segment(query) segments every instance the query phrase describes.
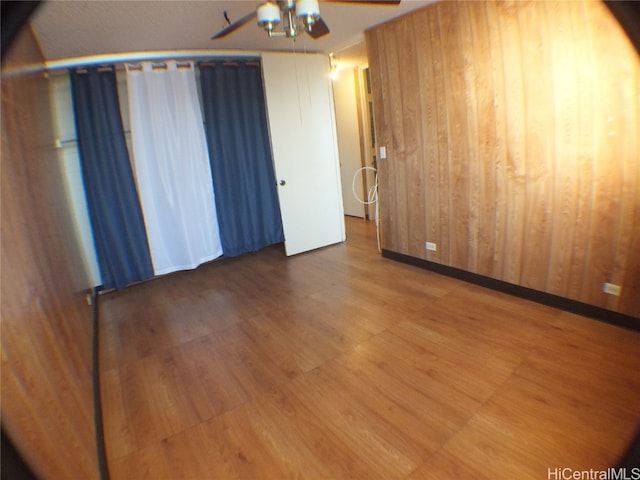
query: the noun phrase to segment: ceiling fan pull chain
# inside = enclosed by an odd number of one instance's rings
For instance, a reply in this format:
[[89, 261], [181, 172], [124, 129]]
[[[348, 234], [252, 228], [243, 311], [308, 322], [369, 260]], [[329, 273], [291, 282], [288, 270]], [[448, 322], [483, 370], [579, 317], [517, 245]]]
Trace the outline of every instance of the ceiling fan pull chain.
[[305, 56], [305, 64], [306, 78], [308, 94], [309, 102], [309, 104], [312, 108], [312, 97], [310, 87], [309, 65], [307, 54], [306, 43], [306, 38], [304, 38], [303, 41], [303, 48]]
[[301, 100], [299, 85], [299, 82], [297, 64], [297, 59], [295, 45], [295, 37], [292, 37], [292, 48], [294, 67], [296, 86], [298, 99], [299, 115], [301, 125], [303, 121], [302, 117]]

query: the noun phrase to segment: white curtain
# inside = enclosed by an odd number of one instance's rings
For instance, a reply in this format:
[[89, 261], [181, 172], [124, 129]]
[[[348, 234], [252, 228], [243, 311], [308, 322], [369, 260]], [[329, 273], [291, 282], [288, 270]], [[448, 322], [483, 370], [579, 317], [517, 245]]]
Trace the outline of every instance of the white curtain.
[[222, 254], [211, 173], [193, 65], [169, 61], [159, 65], [148, 62], [127, 66], [127, 81], [135, 171], [155, 275], [193, 268]]

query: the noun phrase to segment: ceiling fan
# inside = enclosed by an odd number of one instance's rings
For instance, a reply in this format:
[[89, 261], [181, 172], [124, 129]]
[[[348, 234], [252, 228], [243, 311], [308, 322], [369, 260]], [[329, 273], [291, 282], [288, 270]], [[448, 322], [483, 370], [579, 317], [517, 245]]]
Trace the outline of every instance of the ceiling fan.
[[[232, 23], [210, 38], [214, 40], [223, 38], [256, 18], [258, 26], [263, 27], [270, 37], [296, 37], [306, 31], [314, 40], [329, 33], [329, 28], [320, 15], [318, 0], [267, 0], [251, 12]], [[401, 0], [325, 0], [334, 3], [345, 3], [379, 5], [398, 5]], [[277, 31], [273, 29], [282, 21], [282, 31]]]

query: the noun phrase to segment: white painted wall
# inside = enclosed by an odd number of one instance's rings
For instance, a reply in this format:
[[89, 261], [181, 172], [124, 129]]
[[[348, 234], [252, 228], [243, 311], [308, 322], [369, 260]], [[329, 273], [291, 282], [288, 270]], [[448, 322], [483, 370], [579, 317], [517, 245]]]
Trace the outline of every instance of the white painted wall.
[[[339, 152], [342, 194], [345, 214], [362, 218], [366, 215], [364, 205], [356, 199], [356, 195], [362, 200], [367, 200], [363, 190], [362, 176], [358, 176], [354, 184], [353, 180], [356, 173], [361, 167], [362, 163], [356, 87], [356, 77], [358, 69], [341, 70], [337, 77], [332, 81], [336, 116], [337, 137]], [[355, 195], [352, 189], [355, 185]]]

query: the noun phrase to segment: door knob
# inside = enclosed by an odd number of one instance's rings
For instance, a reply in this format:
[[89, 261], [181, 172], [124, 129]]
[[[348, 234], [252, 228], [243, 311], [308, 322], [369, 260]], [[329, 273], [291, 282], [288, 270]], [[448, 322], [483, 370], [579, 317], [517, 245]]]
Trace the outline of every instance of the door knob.
[[279, 182], [280, 187], [281, 186], [285, 186], [286, 185], [286, 181], [283, 179], [282, 178]]

